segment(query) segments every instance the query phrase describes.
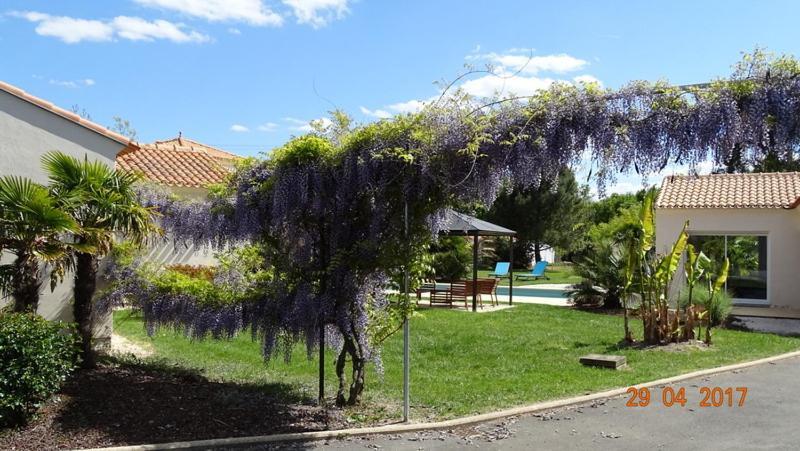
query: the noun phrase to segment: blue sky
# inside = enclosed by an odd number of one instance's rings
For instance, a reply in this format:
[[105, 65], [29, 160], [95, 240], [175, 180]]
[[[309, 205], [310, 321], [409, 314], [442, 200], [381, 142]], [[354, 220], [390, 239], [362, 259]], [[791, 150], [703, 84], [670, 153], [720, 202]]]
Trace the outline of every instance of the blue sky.
[[[498, 77], [474, 77], [462, 87], [478, 96], [499, 89], [525, 94], [556, 80], [595, 79], [612, 88], [634, 79], [667, 79], [675, 83], [695, 83], [726, 75], [741, 53], [762, 45], [773, 52], [800, 55], [800, 1], [665, 1], [661, 2], [585, 1], [535, 2], [531, 1], [227, 0], [161, 0], [71, 1], [3, 0], [0, 4], [0, 79], [66, 108], [77, 104], [101, 124], [110, 125], [114, 115], [129, 119], [143, 142], [171, 138], [181, 130], [185, 136], [247, 156], [270, 149], [303, 132], [309, 120], [321, 118], [337, 106], [361, 122], [412, 109], [438, 92], [433, 82], [458, 76], [466, 62], [478, 67], [492, 62], [499, 73], [510, 73], [533, 56], [519, 76], [504, 83]], [[617, 190], [631, 189], [641, 183], [637, 177], [621, 178]]]

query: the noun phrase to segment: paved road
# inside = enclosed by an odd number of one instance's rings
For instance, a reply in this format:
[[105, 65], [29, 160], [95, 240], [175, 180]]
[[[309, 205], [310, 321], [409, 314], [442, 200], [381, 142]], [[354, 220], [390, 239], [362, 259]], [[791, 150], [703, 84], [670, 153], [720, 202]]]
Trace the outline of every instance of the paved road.
[[[451, 450], [469, 448], [513, 450], [548, 449], [592, 449], [635, 450], [658, 449], [696, 450], [739, 449], [800, 449], [800, 357], [737, 371], [691, 380], [673, 386], [674, 390], [685, 387], [687, 402], [685, 406], [664, 407], [661, 402], [662, 388], [653, 388], [651, 404], [646, 407], [626, 407], [627, 398], [616, 398], [597, 403], [540, 414], [523, 416], [451, 431], [430, 431], [392, 436], [385, 436], [289, 445], [284, 449], [344, 449]], [[748, 393], [743, 407], [726, 407], [700, 407], [700, 387], [748, 387]]]

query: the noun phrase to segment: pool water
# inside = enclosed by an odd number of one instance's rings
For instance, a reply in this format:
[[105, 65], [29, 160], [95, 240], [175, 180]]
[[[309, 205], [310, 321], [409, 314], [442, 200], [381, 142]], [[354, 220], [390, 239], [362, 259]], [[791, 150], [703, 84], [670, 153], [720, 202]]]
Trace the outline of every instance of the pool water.
[[[569, 297], [565, 291], [557, 289], [550, 289], [530, 287], [514, 287], [513, 292], [514, 296], [540, 297], [544, 298], [565, 299]], [[496, 293], [499, 295], [509, 295], [509, 287], [505, 286], [498, 286]], [[440, 289], [447, 289], [450, 285], [446, 283], [437, 283], [436, 286]]]
[[[549, 289], [525, 287], [514, 287], [513, 292], [514, 296], [542, 297], [547, 298], [554, 298], [558, 299], [563, 298], [569, 298], [565, 291], [554, 289]], [[509, 287], [505, 286], [501, 286], [497, 288], [497, 295], [509, 295]]]

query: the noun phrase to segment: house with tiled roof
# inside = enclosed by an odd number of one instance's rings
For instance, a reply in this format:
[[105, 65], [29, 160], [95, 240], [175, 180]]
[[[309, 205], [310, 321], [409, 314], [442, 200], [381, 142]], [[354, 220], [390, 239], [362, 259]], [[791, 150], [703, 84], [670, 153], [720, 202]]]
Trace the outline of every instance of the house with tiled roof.
[[[113, 166], [118, 153], [131, 151], [139, 147], [131, 139], [5, 82], [0, 81], [0, 176], [11, 175], [26, 177], [40, 183], [47, 183], [47, 176], [41, 164], [41, 157], [49, 151], [58, 150], [80, 159], [86, 158]], [[71, 301], [73, 289], [72, 278], [67, 275], [62, 283], [57, 284], [52, 291], [47, 283], [42, 284], [38, 313], [47, 319], [73, 322], [73, 317]], [[110, 339], [112, 324], [109, 316], [95, 322], [95, 335], [99, 343]], [[7, 300], [0, 299], [0, 309]], [[0, 259], [11, 258], [7, 255], [0, 255]]]
[[137, 148], [137, 144], [128, 138], [41, 98], [35, 96], [13, 85], [0, 81], [0, 175], [13, 174], [28, 177], [38, 182], [46, 182], [47, 178], [41, 165], [41, 158], [46, 152], [56, 149], [79, 158], [86, 157], [112, 165], [117, 154], [124, 150]]
[[203, 197], [207, 192], [207, 187], [212, 184], [225, 183], [240, 156], [179, 136], [173, 139], [146, 144], [141, 144], [136, 147], [126, 148], [117, 155], [116, 160], [117, 167], [142, 174], [146, 179], [167, 187], [175, 193], [194, 198]]
[[656, 203], [656, 243], [659, 252], [666, 252], [678, 235], [685, 222], [689, 222], [690, 242], [715, 261], [722, 262], [727, 257], [731, 264], [726, 287], [739, 311], [746, 311], [757, 316], [782, 316], [793, 317], [800, 313], [800, 296], [797, 283], [797, 270], [800, 264], [800, 172], [783, 173], [719, 174], [692, 176], [669, 176], [664, 179]]
[[[139, 173], [147, 180], [167, 188], [171, 192], [185, 199], [202, 200], [209, 194], [208, 186], [214, 184], [225, 183], [241, 157], [226, 151], [182, 137], [180, 133], [176, 138], [147, 144], [142, 144], [122, 150], [116, 157], [116, 164], [118, 168]], [[163, 264], [216, 265], [217, 261], [207, 249], [196, 250], [190, 245], [176, 245], [167, 239], [154, 243], [145, 254], [145, 258], [151, 262]]]
[[[124, 169], [140, 172], [145, 178], [167, 187], [175, 193], [194, 198], [205, 197], [208, 184], [224, 182], [240, 157], [223, 150], [181, 137], [149, 144], [139, 144], [120, 134], [5, 82], [0, 81], [0, 175], [15, 175], [29, 178], [40, 183], [47, 183], [47, 176], [41, 164], [41, 157], [49, 151], [58, 150], [80, 159], [86, 158]], [[42, 284], [38, 313], [48, 319], [72, 322], [72, 278], [68, 276], [51, 291], [48, 284]], [[146, 256], [151, 260], [164, 263], [213, 264], [215, 258], [209, 253], [164, 242], [153, 245]], [[95, 337], [101, 342], [110, 338], [112, 325], [108, 316], [96, 322]], [[0, 298], [0, 309], [5, 301]], [[0, 259], [9, 258], [0, 254]]]

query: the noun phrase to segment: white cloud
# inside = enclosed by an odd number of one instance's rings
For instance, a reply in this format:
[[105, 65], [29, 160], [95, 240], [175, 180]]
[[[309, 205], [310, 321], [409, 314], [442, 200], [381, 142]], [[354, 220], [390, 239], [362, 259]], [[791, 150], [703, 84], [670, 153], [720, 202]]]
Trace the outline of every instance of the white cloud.
[[113, 19], [112, 24], [118, 36], [125, 39], [136, 41], [151, 41], [157, 39], [165, 39], [176, 43], [195, 42], [205, 42], [211, 39], [207, 36], [195, 31], [183, 31], [184, 24], [177, 24], [163, 20], [156, 20], [151, 22], [138, 17], [118, 16]]
[[334, 20], [344, 18], [349, 11], [348, 4], [349, 0], [283, 0], [283, 3], [291, 9], [299, 24], [308, 24], [315, 28], [323, 27]]
[[464, 82], [460, 87], [467, 93], [476, 97], [492, 97], [495, 95], [506, 96], [511, 94], [522, 96], [530, 96], [543, 89], [547, 88], [557, 80], [550, 78], [528, 77], [516, 75], [504, 74], [500, 75], [487, 75]]
[[133, 0], [143, 6], [176, 11], [192, 17], [201, 18], [213, 22], [242, 22], [258, 26], [280, 26], [284, 23], [282, 16], [268, 8], [262, 0]]
[[329, 118], [325, 117], [309, 121], [304, 120], [291, 117], [285, 117], [284, 121], [294, 125], [289, 126], [289, 130], [298, 132], [307, 133], [314, 131], [316, 129], [310, 124], [315, 123], [319, 124], [324, 128], [328, 127], [333, 124]]
[[577, 76], [572, 79], [576, 84], [584, 83], [589, 84], [595, 83], [601, 86], [603, 85], [601, 81], [595, 77], [591, 75], [586, 74], [584, 75]]
[[232, 27], [227, 29], [228, 33], [236, 35], [241, 35], [241, 31], [237, 28]]
[[385, 110], [379, 109], [371, 110], [363, 106], [360, 106], [360, 110], [363, 114], [381, 119], [392, 117], [392, 113]]
[[48, 82], [49, 84], [59, 86], [71, 88], [77, 88], [81, 86], [92, 86], [96, 84], [95, 80], [88, 78], [84, 79], [74, 80], [66, 80], [50, 79]]
[[266, 132], [270, 132], [274, 131], [278, 128], [278, 124], [273, 122], [267, 122], [258, 126], [258, 130]]
[[230, 128], [231, 131], [239, 133], [248, 132], [249, 128], [243, 125], [239, 124], [232, 124]]
[[483, 59], [515, 72], [534, 74], [541, 72], [564, 73], [571, 72], [582, 69], [588, 65], [587, 61], [565, 54], [560, 54], [540, 56], [533, 56], [521, 54], [513, 54], [509, 53], [503, 54], [491, 53], [483, 56]]
[[416, 100], [416, 99], [403, 102], [395, 103], [388, 106], [387, 108], [393, 111], [400, 113], [412, 113], [417, 112], [423, 109], [425, 105], [434, 99], [439, 97], [435, 96], [425, 101]]
[[[483, 98], [518, 96], [531, 96], [555, 83], [580, 83], [595, 82], [602, 85], [601, 81], [589, 74], [579, 75], [570, 80], [536, 75], [541, 72], [563, 73], [578, 70], [588, 65], [587, 61], [565, 54], [559, 54], [530, 57], [533, 48], [514, 48], [501, 53], [479, 54], [480, 46], [478, 45], [466, 56], [466, 60], [484, 60], [492, 63], [491, 72], [465, 81], [454, 87], [474, 97]], [[411, 113], [420, 111], [425, 105], [436, 101], [439, 95], [422, 100], [411, 100], [388, 105], [381, 109], [371, 110], [362, 106], [360, 111], [365, 115], [382, 118], [398, 113]]]
[[400, 102], [388, 105], [381, 109], [377, 109], [371, 110], [363, 106], [360, 107], [360, 110], [363, 114], [381, 119], [390, 117], [396, 114], [416, 113], [422, 110], [427, 105], [437, 100], [440, 96], [436, 95], [424, 100], [413, 99], [405, 102]]
[[31, 11], [15, 12], [8, 13], [13, 16], [25, 19], [31, 22], [37, 23], [35, 30], [38, 35], [58, 38], [64, 42], [71, 44], [83, 41], [108, 41], [112, 39], [114, 32], [112, 25], [96, 20], [90, 20], [61, 16], [53, 16], [38, 12]]
[[23, 18], [31, 22], [37, 23], [35, 30], [38, 35], [58, 38], [66, 43], [72, 44], [84, 41], [109, 41], [115, 38], [137, 41], [150, 41], [158, 39], [164, 39], [179, 43], [192, 42], [206, 42], [211, 38], [196, 31], [186, 30], [184, 24], [174, 23], [164, 20], [149, 21], [138, 17], [119, 16], [108, 22], [60, 16], [52, 16], [44, 13], [30, 11], [8, 13], [13, 16]]
[[[530, 96], [556, 82], [568, 83], [571, 81], [540, 75], [544, 73], [552, 73], [559, 74], [577, 71], [586, 67], [589, 63], [584, 60], [564, 53], [551, 55], [531, 56], [533, 49], [527, 48], [513, 48], [502, 53], [472, 54], [466, 56], [466, 60], [483, 60], [490, 64], [491, 73], [464, 82], [459, 86], [467, 93], [476, 97], [493, 97], [494, 95], [507, 96], [511, 94], [522, 96]], [[578, 84], [593, 82], [603, 85], [598, 79], [591, 75], [583, 74], [572, 78], [571, 82]]]

